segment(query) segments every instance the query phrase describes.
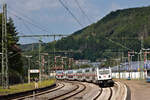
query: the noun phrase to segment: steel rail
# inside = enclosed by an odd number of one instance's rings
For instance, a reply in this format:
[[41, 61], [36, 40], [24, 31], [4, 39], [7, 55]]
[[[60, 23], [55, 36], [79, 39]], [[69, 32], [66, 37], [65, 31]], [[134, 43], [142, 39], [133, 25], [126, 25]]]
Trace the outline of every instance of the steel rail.
[[[76, 85], [77, 87], [76, 88], [63, 94], [57, 96], [52, 98], [47, 99], [49, 100], [53, 100], [57, 99], [64, 100], [71, 98], [76, 95], [80, 93], [86, 89], [86, 86], [83, 84], [78, 82], [66, 81], [68, 83], [78, 84]], [[83, 87], [81, 90], [77, 91], [82, 85]], [[78, 92], [75, 92], [76, 91]], [[76, 93], [73, 93], [74, 92]]]
[[98, 94], [94, 99], [93, 97], [93, 100], [97, 100], [99, 98], [103, 91], [103, 88], [101, 88], [100, 92]]
[[59, 85], [60, 87], [59, 83], [55, 88], [41, 92], [37, 93], [34, 94], [36, 95], [30, 95], [17, 98], [11, 100], [20, 100], [30, 98], [34, 96], [38, 96], [41, 95], [52, 92], [56, 91], [64, 87], [66, 85], [62, 83], [61, 82], [62, 86], [60, 88]]
[[109, 100], [111, 100], [112, 96], [113, 93], [112, 94], [113, 90], [112, 92], [112, 88], [109, 87], [110, 91], [110, 95], [108, 99]]

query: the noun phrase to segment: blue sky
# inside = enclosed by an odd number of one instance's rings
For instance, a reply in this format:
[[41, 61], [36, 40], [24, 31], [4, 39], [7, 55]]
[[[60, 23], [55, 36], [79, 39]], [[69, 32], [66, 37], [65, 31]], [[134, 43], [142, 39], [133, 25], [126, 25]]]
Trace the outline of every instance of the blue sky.
[[[59, 0], [5, 0], [5, 1], [8, 5], [8, 17], [12, 17], [13, 18], [18, 31], [20, 35], [39, 34], [51, 34], [55, 33], [64, 34], [70, 34], [91, 24], [96, 22], [109, 13], [118, 9], [131, 8], [136, 7], [149, 6], [150, 4], [150, 0], [79, 0], [77, 1], [81, 4], [80, 5], [91, 21], [88, 21], [87, 19], [81, 12], [75, 1], [76, 0], [62, 0], [65, 4], [77, 18], [82, 24], [82, 26], [79, 25], [60, 3]], [[28, 43], [37, 42], [39, 38], [22, 38], [21, 40], [20, 38], [20, 43]], [[42, 38], [43, 42], [48, 42], [52, 40], [52, 38]], [[40, 26], [40, 29], [31, 24], [32, 23], [38, 25], [39, 28]], [[2, 0], [0, 0], [0, 4], [2, 4]], [[42, 27], [43, 30], [41, 30]], [[18, 16], [20, 17], [15, 17]], [[47, 31], [42, 31], [45, 30]]]

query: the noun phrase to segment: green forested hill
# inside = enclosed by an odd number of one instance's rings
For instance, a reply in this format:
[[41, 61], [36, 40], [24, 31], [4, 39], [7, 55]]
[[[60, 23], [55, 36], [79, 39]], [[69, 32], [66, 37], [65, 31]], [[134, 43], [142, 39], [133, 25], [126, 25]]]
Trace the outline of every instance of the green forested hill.
[[[119, 53], [123, 51], [125, 56], [129, 50], [139, 51], [141, 48], [141, 44], [143, 43], [145, 49], [146, 48], [150, 47], [150, 7], [142, 7], [140, 8], [133, 8], [121, 10], [118, 10], [114, 12], [109, 13], [109, 14], [97, 22], [85, 28], [74, 33], [70, 36], [57, 41], [55, 45], [57, 51], [58, 50], [79, 50], [83, 52], [81, 53], [74, 53], [70, 55], [74, 57], [77, 59], [90, 59], [94, 61], [94, 60], [104, 58], [118, 57], [120, 55]], [[46, 46], [45, 46], [44, 50], [48, 51], [53, 50], [54, 45], [54, 41], [53, 43], [50, 43]], [[141, 39], [142, 35], [144, 38], [144, 43], [140, 41], [142, 40]]]

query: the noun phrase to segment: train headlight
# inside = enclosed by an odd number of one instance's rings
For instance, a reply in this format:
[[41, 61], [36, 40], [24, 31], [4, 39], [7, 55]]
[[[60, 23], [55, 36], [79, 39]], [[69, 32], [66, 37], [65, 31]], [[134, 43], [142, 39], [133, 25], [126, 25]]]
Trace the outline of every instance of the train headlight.
[[101, 78], [101, 76], [98, 77]]

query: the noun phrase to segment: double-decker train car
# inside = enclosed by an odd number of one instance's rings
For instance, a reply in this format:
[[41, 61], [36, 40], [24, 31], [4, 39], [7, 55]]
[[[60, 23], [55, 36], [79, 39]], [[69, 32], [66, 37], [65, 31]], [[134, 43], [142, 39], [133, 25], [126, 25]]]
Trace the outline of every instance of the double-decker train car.
[[57, 71], [56, 72], [56, 79], [65, 79], [66, 76], [64, 71], [63, 70], [59, 70]]
[[90, 82], [92, 82], [91, 75], [92, 77], [92, 73], [91, 68], [86, 68], [85, 71], [84, 78], [85, 76], [85, 81]]
[[76, 78], [76, 70], [67, 70], [66, 73], [66, 79], [71, 80], [75, 80]]
[[84, 79], [84, 70], [82, 69], [78, 69], [76, 72], [76, 80], [81, 81], [85, 80]]
[[[67, 74], [64, 74], [64, 77], [61, 78], [64, 78], [65, 77], [65, 79], [70, 80], [74, 80], [83, 81], [92, 82], [97, 84], [101, 86], [109, 86], [107, 85], [112, 86], [114, 85], [114, 83], [112, 79], [112, 75], [111, 68], [104, 68], [94, 67], [92, 68], [87, 68], [72, 70], [65, 70], [62, 72]], [[57, 78], [57, 77], [55, 78], [59, 79], [62, 77]], [[57, 73], [56, 74], [57, 76]]]

